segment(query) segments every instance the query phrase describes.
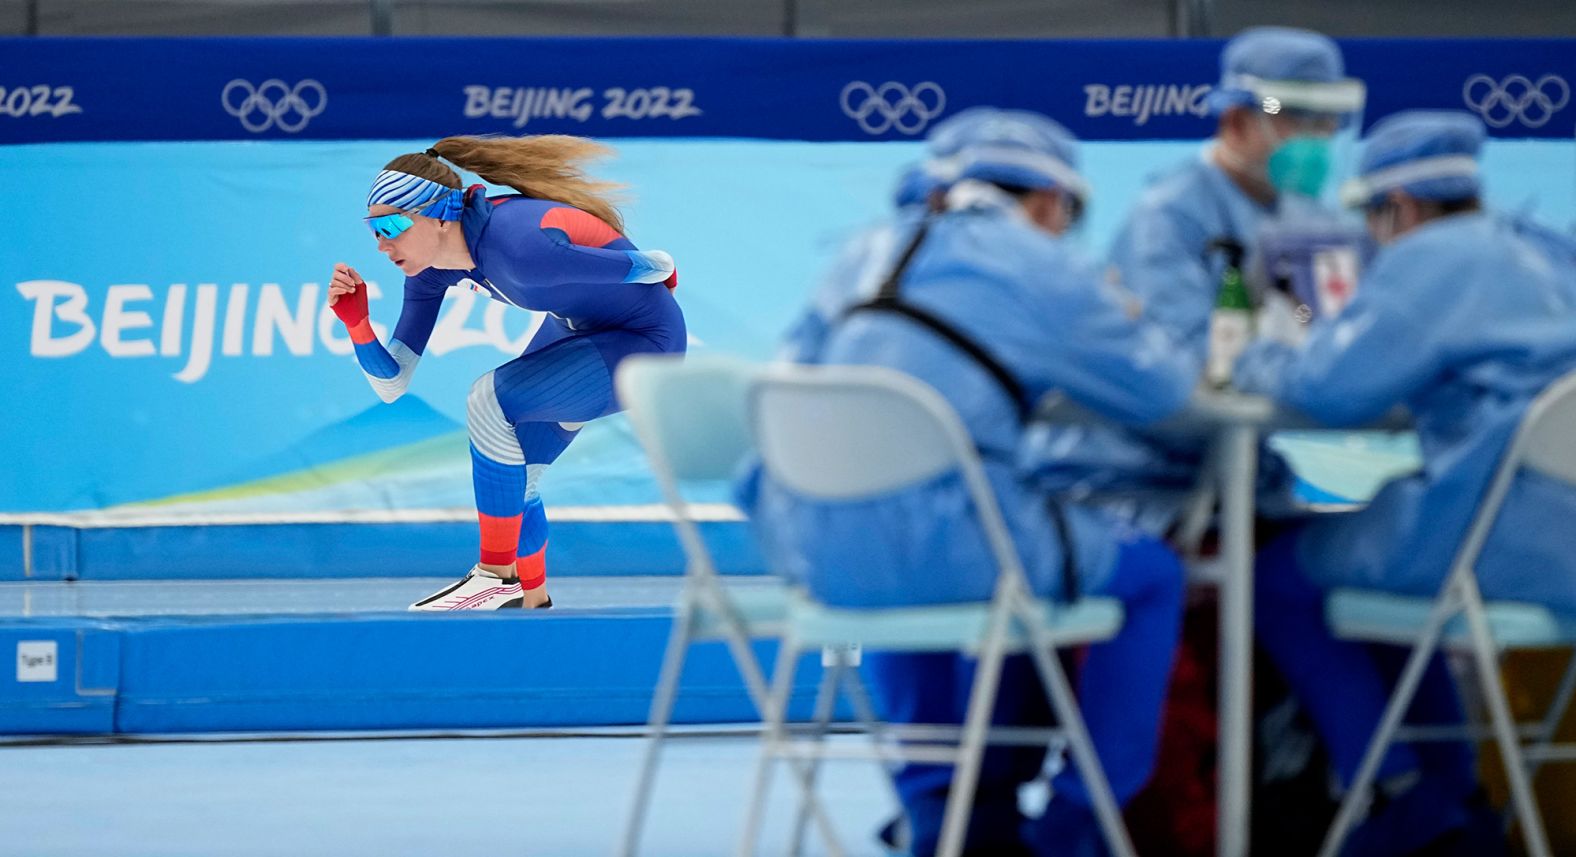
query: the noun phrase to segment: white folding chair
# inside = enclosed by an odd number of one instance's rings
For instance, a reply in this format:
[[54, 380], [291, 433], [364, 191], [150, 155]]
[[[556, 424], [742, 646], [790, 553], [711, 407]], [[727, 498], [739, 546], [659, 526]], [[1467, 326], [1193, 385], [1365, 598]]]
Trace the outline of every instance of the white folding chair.
[[[938, 855], [956, 857], [961, 851], [986, 743], [1024, 743], [1024, 731], [1037, 733], [1029, 740], [1046, 741], [1044, 730], [992, 730], [989, 723], [1004, 657], [1009, 649], [1030, 651], [1047, 688], [1075, 762], [1088, 787], [1106, 840], [1115, 855], [1131, 855], [1132, 847], [1073, 694], [1053, 649], [1106, 640], [1117, 634], [1124, 617], [1119, 602], [1088, 597], [1066, 605], [1034, 597], [972, 441], [949, 404], [931, 388], [902, 373], [874, 367], [778, 367], [761, 374], [750, 394], [750, 426], [768, 475], [792, 492], [812, 500], [849, 501], [900, 491], [947, 473], [962, 474], [999, 572], [990, 601], [877, 609], [833, 608], [798, 590], [791, 594], [787, 627], [780, 645], [757, 778], [739, 855], [752, 854], [762, 825], [772, 763], [779, 757], [795, 760], [842, 754], [816, 740], [789, 741], [783, 721], [796, 658], [805, 650], [852, 640], [871, 650], [918, 652], [963, 651], [978, 655], [978, 667], [963, 729], [886, 724], [882, 733], [909, 739], [892, 748], [875, 732], [870, 750], [879, 758], [956, 765]], [[803, 802], [816, 804], [812, 777], [797, 776]]]
[[[1396, 740], [1461, 740], [1475, 737], [1479, 729], [1405, 729], [1402, 724], [1429, 660], [1441, 646], [1470, 652], [1510, 788], [1511, 798], [1531, 857], [1549, 857], [1550, 847], [1532, 791], [1531, 777], [1543, 761], [1576, 761], [1576, 745], [1551, 746], [1553, 735], [1576, 690], [1576, 657], [1572, 657], [1549, 710], [1540, 723], [1521, 727], [1513, 720], [1498, 666], [1498, 655], [1507, 649], [1576, 646], [1576, 617], [1560, 615], [1538, 604], [1483, 600], [1476, 579], [1476, 563], [1515, 478], [1525, 469], [1576, 487], [1576, 375], [1576, 371], [1555, 382], [1528, 407], [1474, 516], [1439, 595], [1432, 599], [1357, 589], [1335, 590], [1326, 601], [1326, 618], [1334, 634], [1344, 639], [1411, 645], [1413, 649], [1355, 779], [1326, 838], [1321, 856], [1334, 857], [1367, 804], [1374, 776], [1390, 744]], [[1523, 739], [1535, 742], [1532, 748], [1522, 748]]]
[[764, 710], [768, 685], [751, 647], [751, 638], [779, 636], [786, 611], [785, 591], [780, 585], [739, 589], [731, 594], [724, 585], [680, 485], [680, 480], [728, 480], [753, 445], [745, 422], [746, 390], [759, 368], [742, 360], [720, 357], [641, 356], [629, 357], [620, 366], [615, 379], [617, 392], [660, 488], [686, 559], [685, 576], [649, 717], [649, 736], [620, 850], [627, 857], [636, 853], [687, 652], [693, 642], [719, 639], [726, 643], [757, 711]]
[[[751, 647], [751, 639], [780, 637], [787, 609], [786, 589], [780, 578], [743, 587], [725, 586], [679, 482], [684, 480], [729, 480], [754, 446], [746, 425], [746, 391], [760, 367], [738, 359], [719, 356], [633, 356], [621, 364], [614, 383], [661, 490], [686, 558], [685, 577], [649, 717], [649, 739], [637, 777], [635, 794], [619, 851], [628, 857], [636, 852], [653, 790], [661, 749], [665, 743], [686, 655], [692, 642], [720, 640], [727, 645], [757, 712], [765, 712], [769, 686]], [[818, 695], [814, 728], [824, 731], [833, 715], [829, 685], [838, 675], [827, 672]], [[807, 805], [795, 830], [796, 851], [812, 808]], [[862, 693], [856, 693], [856, 710], [866, 722], [871, 718]], [[829, 836], [831, 827], [823, 816], [815, 822]]]

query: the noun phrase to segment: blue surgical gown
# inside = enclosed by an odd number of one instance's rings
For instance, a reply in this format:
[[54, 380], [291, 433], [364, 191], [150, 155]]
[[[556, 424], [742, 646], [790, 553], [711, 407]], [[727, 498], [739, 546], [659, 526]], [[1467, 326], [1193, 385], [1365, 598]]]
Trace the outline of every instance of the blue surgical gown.
[[[1526, 225], [1485, 213], [1463, 213], [1428, 222], [1379, 252], [1348, 307], [1335, 319], [1317, 321], [1300, 349], [1273, 342], [1256, 342], [1238, 361], [1235, 377], [1245, 390], [1267, 394], [1329, 425], [1359, 425], [1403, 404], [1414, 416], [1424, 464], [1420, 472], [1388, 482], [1364, 510], [1312, 521], [1298, 538], [1297, 559], [1314, 582], [1327, 586], [1351, 584], [1429, 595], [1438, 591], [1507, 443], [1530, 401], [1557, 377], [1576, 367], [1576, 290], [1571, 256], [1550, 251], [1550, 241], [1529, 239]], [[1485, 597], [1538, 601], [1571, 612], [1576, 604], [1576, 491], [1545, 476], [1525, 471], [1515, 481], [1476, 568]]]
[[[1198, 371], [1197, 359], [1158, 326], [1139, 321], [1135, 309], [1065, 242], [1042, 232], [1025, 219], [1016, 203], [1005, 196], [936, 217], [903, 280], [902, 298], [947, 320], [993, 355], [1035, 399], [1056, 389], [1111, 419], [1139, 424], [1165, 417], [1184, 405]], [[997, 572], [962, 484], [955, 476], [942, 476], [929, 485], [855, 503], [817, 503], [793, 496], [757, 471], [741, 485], [741, 504], [759, 521], [775, 566], [807, 583], [827, 602], [863, 606], [988, 598]], [[881, 311], [842, 315], [845, 308], [872, 295], [918, 226], [910, 217], [856, 237], [791, 335], [787, 353], [812, 362], [884, 366], [904, 371], [935, 387], [956, 409], [983, 456], [989, 477], [1036, 593], [1061, 593], [1062, 546], [1048, 513], [1049, 496], [1024, 479], [1018, 456], [1025, 431], [1014, 405], [988, 372], [940, 336], [907, 318]], [[1067, 509], [1078, 574], [1088, 587], [1109, 572], [1117, 549], [1110, 522], [1095, 512]]]

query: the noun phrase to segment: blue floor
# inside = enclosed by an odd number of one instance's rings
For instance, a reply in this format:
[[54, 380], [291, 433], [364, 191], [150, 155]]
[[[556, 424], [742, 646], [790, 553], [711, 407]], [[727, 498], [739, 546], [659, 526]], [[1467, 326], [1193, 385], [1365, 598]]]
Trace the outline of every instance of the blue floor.
[[[0, 746], [0, 855], [154, 857], [416, 855], [517, 855], [571, 857], [612, 854], [623, 821], [643, 740], [609, 734], [590, 737], [501, 737], [51, 746]], [[757, 747], [752, 736], [691, 736], [668, 746], [642, 854], [652, 857], [703, 857], [732, 854], [743, 817]], [[893, 807], [878, 769], [870, 762], [836, 761], [823, 768], [821, 792], [850, 856], [884, 854], [871, 835]], [[790, 782], [780, 773], [761, 854], [782, 854], [792, 813]], [[809, 854], [828, 853], [813, 836]]]

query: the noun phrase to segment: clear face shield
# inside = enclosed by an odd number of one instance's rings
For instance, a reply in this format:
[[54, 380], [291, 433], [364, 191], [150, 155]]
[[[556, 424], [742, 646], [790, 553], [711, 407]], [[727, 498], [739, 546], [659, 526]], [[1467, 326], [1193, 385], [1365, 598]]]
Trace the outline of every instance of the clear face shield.
[[1447, 154], [1406, 161], [1346, 180], [1341, 186], [1340, 201], [1348, 209], [1362, 212], [1375, 243], [1383, 245], [1395, 240], [1398, 230], [1399, 208], [1389, 196], [1390, 192], [1420, 183], [1469, 181], [1469, 186], [1475, 189], [1480, 170], [1477, 159], [1473, 155]]
[[1064, 189], [1060, 196], [1060, 205], [1062, 209], [1062, 216], [1066, 225], [1063, 232], [1064, 236], [1082, 240], [1086, 237], [1086, 202], [1085, 189], [1078, 192], [1069, 192]]
[[1354, 173], [1366, 88], [1360, 80], [1348, 79], [1331, 82], [1270, 81], [1249, 78], [1240, 83], [1254, 96], [1255, 116], [1270, 147], [1266, 168], [1268, 181], [1284, 195], [1316, 201], [1333, 208], [1337, 205], [1338, 187]]
[[1277, 211], [1262, 224], [1251, 251], [1247, 275], [1264, 303], [1261, 321], [1265, 335], [1291, 342], [1301, 341], [1312, 318], [1336, 316], [1353, 296], [1360, 271], [1371, 252], [1361, 219], [1339, 205], [1341, 186], [1357, 169], [1365, 87], [1360, 81], [1350, 79], [1327, 83], [1254, 80], [1248, 88], [1256, 96], [1257, 116], [1268, 152], [1266, 176], [1277, 191]]
[[1087, 180], [1074, 168], [1059, 160], [1053, 160], [1042, 165], [1042, 169], [1054, 180], [1053, 188], [1058, 191], [1062, 225], [1061, 236], [1081, 243], [1087, 239], [1087, 206], [1091, 193], [1091, 188]]

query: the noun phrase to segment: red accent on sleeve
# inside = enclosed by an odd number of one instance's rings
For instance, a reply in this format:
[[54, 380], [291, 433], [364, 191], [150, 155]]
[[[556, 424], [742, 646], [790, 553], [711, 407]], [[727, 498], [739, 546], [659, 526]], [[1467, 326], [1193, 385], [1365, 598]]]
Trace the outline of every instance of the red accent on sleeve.
[[542, 218], [540, 225], [543, 229], [558, 229], [566, 235], [572, 243], [583, 246], [601, 248], [624, 237], [595, 216], [571, 207], [558, 207], [549, 210]]
[[376, 337], [371, 326], [370, 319], [365, 317], [347, 330], [351, 340], [354, 344], [367, 344], [375, 341]]

